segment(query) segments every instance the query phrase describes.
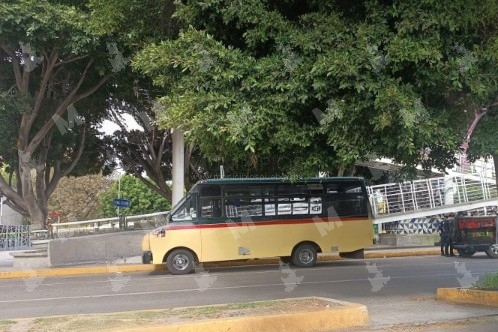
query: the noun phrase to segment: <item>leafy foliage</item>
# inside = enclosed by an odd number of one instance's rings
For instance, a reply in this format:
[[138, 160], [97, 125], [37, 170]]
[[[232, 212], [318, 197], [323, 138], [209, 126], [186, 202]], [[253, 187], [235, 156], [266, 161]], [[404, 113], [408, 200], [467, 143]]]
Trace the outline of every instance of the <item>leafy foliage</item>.
[[[116, 180], [109, 189], [103, 192], [100, 196], [101, 207], [103, 216], [106, 217], [116, 216], [119, 212], [123, 215], [133, 215], [144, 214], [163, 211], [167, 211], [171, 208], [170, 203], [157, 193], [149, 188], [137, 178], [130, 175], [123, 175], [120, 180]], [[117, 209], [114, 205], [114, 198], [121, 198], [130, 200], [130, 207]]]
[[[0, 111], [0, 130], [4, 144], [0, 148], [3, 163], [7, 165], [8, 178], [0, 177], [0, 190], [8, 199], [7, 204], [24, 215], [30, 217], [33, 225], [40, 228], [47, 216], [47, 202], [61, 178], [70, 174], [77, 175], [100, 172], [105, 156], [102, 144], [97, 137], [96, 126], [106, 112], [108, 96], [118, 85], [110, 81], [124, 63], [116, 50], [120, 40], [107, 33], [94, 30], [89, 23], [91, 16], [84, 1], [75, 5], [70, 1], [10, 1], [0, 3]], [[12, 180], [16, 180], [16, 187], [12, 189]]]
[[406, 175], [414, 174], [415, 166], [421, 164], [427, 171], [433, 167], [444, 170], [455, 163], [454, 155], [472, 118], [464, 111], [494, 106], [498, 89], [496, 60], [498, 3], [491, 0], [482, 2], [454, 1], [449, 4], [434, 0], [418, 1], [366, 1], [362, 2], [274, 1], [259, 0], [198, 2], [186, 0], [178, 3], [177, 15], [186, 28], [180, 33], [177, 39], [150, 45], [134, 59], [133, 66], [149, 76], [166, 92], [161, 101], [165, 108], [158, 116], [161, 126], [184, 129], [189, 141], [198, 145], [202, 153], [212, 161], [221, 163], [232, 162], [257, 166], [258, 161], [270, 158], [287, 160], [279, 165], [279, 172], [315, 175], [318, 171], [343, 172], [357, 161], [375, 156], [385, 156], [407, 166]]
[[95, 219], [101, 217], [100, 202], [100, 195], [111, 187], [112, 182], [109, 178], [99, 174], [93, 174], [76, 177], [66, 177], [62, 179], [49, 200], [48, 209], [49, 212], [61, 212], [61, 222], [68, 222]]

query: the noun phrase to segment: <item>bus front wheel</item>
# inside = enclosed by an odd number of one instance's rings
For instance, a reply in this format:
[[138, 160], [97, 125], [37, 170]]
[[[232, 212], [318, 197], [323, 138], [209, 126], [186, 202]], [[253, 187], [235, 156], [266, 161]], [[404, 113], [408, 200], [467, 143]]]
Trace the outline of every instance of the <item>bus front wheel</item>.
[[184, 249], [177, 249], [170, 253], [167, 258], [167, 266], [169, 271], [174, 275], [180, 275], [187, 274], [191, 273], [194, 269], [194, 258], [193, 254], [189, 251]]
[[314, 245], [308, 244], [302, 244], [295, 248], [291, 258], [293, 264], [299, 267], [310, 267], [316, 264], [317, 256], [317, 251]]

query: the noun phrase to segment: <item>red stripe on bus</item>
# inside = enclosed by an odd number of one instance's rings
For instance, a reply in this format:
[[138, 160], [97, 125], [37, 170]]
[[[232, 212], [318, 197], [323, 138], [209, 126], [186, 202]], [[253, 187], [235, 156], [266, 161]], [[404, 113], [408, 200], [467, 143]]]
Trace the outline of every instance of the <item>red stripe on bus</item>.
[[362, 221], [369, 220], [366, 218], [357, 218], [349, 217], [347, 218], [331, 218], [327, 219], [317, 218], [316, 220], [310, 219], [296, 219], [280, 220], [268, 221], [246, 222], [227, 222], [223, 223], [203, 224], [180, 225], [176, 226], [170, 226], [165, 230], [195, 229], [199, 228], [200, 229], [215, 228], [232, 227], [255, 226], [281, 225], [300, 224], [306, 224], [322, 222], [343, 222], [358, 221]]

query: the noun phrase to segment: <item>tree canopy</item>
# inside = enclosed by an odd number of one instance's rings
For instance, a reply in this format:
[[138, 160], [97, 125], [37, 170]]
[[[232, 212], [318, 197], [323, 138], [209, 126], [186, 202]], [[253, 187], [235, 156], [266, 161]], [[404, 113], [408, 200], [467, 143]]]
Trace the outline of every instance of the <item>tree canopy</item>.
[[95, 30], [90, 23], [92, 16], [86, 7], [87, 1], [76, 4], [71, 1], [9, 1], [0, 3], [0, 121], [2, 144], [0, 154], [9, 174], [15, 176], [16, 186], [6, 178], [0, 176], [0, 190], [7, 199], [7, 204], [22, 214], [31, 218], [32, 226], [42, 227], [47, 215], [47, 202], [61, 178], [70, 174], [75, 175], [100, 172], [105, 156], [102, 144], [97, 136], [96, 126], [106, 111], [109, 94], [118, 87], [109, 80], [127, 64], [119, 48], [120, 38]]
[[102, 212], [100, 208], [100, 195], [111, 187], [113, 180], [100, 174], [91, 174], [77, 177], [72, 176], [63, 178], [49, 199], [48, 209], [48, 213], [57, 212], [61, 213], [60, 222], [69, 222], [96, 219], [102, 217]]
[[176, 15], [185, 27], [177, 38], [148, 46], [133, 61], [134, 67], [153, 78], [155, 85], [164, 88], [163, 109], [158, 116], [161, 126], [184, 129], [188, 141], [197, 144], [204, 155], [214, 162], [241, 162], [255, 166], [263, 160], [279, 160], [278, 172], [304, 175], [315, 174], [319, 171], [342, 173], [359, 160], [380, 156], [387, 157], [407, 166], [406, 171], [413, 171], [419, 163], [427, 170], [434, 167], [443, 171], [455, 164], [454, 154], [459, 148], [474, 111], [484, 108], [496, 110], [497, 92], [498, 2], [491, 0], [480, 2], [454, 1], [450, 3], [433, 0], [413, 1], [386, 1], [376, 0], [357, 2], [331, 1], [267, 1], [263, 0], [198, 2], [187, 0], [178, 3]]
[[[122, 179], [115, 180], [109, 189], [101, 193], [100, 198], [101, 210], [104, 217], [110, 217], [117, 216], [119, 213], [126, 216], [131, 215], [135, 215], [151, 213], [161, 211], [167, 211], [172, 207], [166, 199], [150, 188], [145, 185], [142, 181], [136, 177], [129, 175], [125, 175], [120, 178]], [[118, 198], [126, 199], [130, 200], [130, 207], [118, 209], [114, 204], [114, 199]]]

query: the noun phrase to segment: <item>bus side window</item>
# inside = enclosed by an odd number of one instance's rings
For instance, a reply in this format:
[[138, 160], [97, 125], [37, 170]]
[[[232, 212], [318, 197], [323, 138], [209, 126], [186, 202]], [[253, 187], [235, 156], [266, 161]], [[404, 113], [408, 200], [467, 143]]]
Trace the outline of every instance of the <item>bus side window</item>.
[[221, 189], [220, 185], [204, 185], [200, 187], [201, 197], [201, 218], [218, 218], [222, 217], [221, 196]]
[[347, 217], [352, 216], [367, 215], [366, 203], [363, 191], [361, 185], [355, 182], [336, 184], [332, 183], [327, 187], [326, 196], [326, 207], [327, 207], [329, 216]]
[[204, 218], [218, 218], [222, 216], [221, 203], [221, 199], [217, 198], [218, 199], [208, 198], [204, 198], [202, 199], [201, 212], [201, 216]]

